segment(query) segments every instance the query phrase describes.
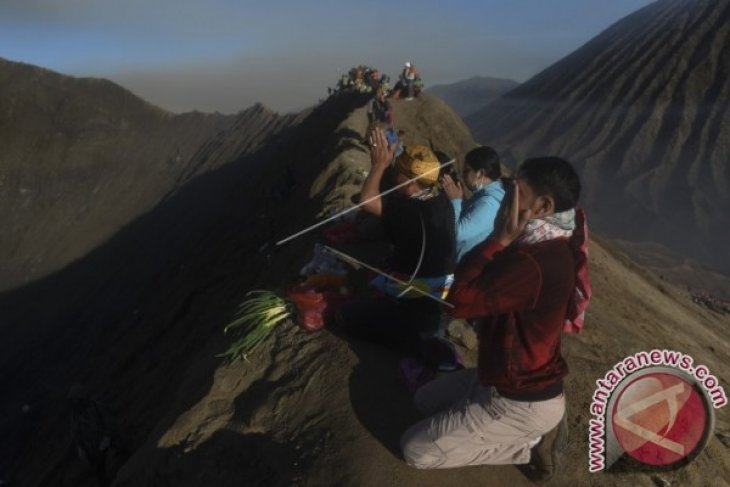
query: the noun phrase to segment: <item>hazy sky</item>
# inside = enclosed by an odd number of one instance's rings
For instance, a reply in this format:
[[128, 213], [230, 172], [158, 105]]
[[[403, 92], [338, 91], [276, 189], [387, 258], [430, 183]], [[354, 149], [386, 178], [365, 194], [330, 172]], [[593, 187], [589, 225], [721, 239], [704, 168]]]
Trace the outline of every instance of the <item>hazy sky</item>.
[[477, 0], [326, 1], [285, 0], [0, 0], [0, 57], [35, 64], [72, 75], [107, 77], [159, 106], [176, 112], [190, 110], [236, 112], [259, 100], [279, 111], [297, 110], [317, 102], [348, 68], [359, 63], [376, 66], [395, 78], [405, 60], [413, 61], [422, 73], [426, 86], [481, 75], [525, 80], [566, 55], [622, 17], [652, 2], [645, 0]]

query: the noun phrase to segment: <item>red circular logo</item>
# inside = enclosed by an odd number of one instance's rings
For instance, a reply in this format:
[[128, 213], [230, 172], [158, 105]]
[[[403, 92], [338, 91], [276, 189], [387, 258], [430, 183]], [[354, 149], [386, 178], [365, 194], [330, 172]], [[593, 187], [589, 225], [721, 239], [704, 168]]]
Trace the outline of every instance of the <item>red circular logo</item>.
[[612, 422], [616, 438], [622, 449], [633, 458], [645, 464], [660, 466], [667, 466], [680, 462], [692, 454], [706, 435], [708, 415], [707, 406], [701, 394], [693, 384], [674, 374], [662, 372], [657, 372], [640, 376], [628, 384], [621, 392], [613, 406]]

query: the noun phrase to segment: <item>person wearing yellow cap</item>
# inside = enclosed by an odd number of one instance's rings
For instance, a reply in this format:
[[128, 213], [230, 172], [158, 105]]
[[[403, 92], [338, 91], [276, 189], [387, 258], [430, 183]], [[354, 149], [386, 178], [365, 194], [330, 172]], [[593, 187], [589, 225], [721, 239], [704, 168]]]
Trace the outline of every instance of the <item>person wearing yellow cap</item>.
[[362, 338], [386, 344], [412, 355], [423, 356], [423, 339], [434, 335], [438, 330], [442, 308], [437, 299], [424, 296], [424, 292], [441, 299], [448, 290], [456, 263], [455, 217], [453, 207], [446, 196], [438, 191], [437, 187], [440, 165], [438, 158], [427, 146], [408, 145], [393, 163], [394, 183], [402, 187], [384, 197], [380, 195], [381, 180], [393, 161], [396, 149], [394, 145], [389, 146], [384, 131], [376, 128], [371, 137], [371, 169], [360, 194], [363, 210], [379, 217], [393, 248], [388, 271], [390, 275], [421, 290], [417, 293], [391, 279], [379, 277], [371, 282], [384, 296], [350, 304], [342, 309], [338, 317], [340, 324]]

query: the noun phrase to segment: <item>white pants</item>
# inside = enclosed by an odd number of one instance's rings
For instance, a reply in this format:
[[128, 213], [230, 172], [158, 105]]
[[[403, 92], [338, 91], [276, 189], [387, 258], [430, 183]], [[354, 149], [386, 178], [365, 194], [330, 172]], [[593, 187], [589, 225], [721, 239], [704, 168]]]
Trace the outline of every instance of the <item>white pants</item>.
[[565, 411], [565, 400], [563, 394], [549, 400], [529, 402], [510, 400], [499, 395], [495, 388], [482, 386], [478, 380], [476, 369], [467, 369], [439, 378], [422, 386], [416, 393], [414, 400], [417, 408], [426, 415], [432, 415], [411, 427], [400, 439], [404, 458], [409, 465], [420, 469], [449, 468], [471, 465], [494, 464], [524, 464], [529, 462], [531, 448], [540, 437], [558, 425]]

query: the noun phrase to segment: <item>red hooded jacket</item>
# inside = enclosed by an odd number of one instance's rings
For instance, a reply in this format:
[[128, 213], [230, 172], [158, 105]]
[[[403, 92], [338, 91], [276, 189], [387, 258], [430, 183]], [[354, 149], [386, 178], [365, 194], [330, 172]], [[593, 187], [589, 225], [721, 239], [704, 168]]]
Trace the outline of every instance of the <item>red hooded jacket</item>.
[[562, 392], [562, 379], [568, 372], [568, 367], [561, 355], [561, 337], [568, 312], [576, 288], [574, 255], [567, 239], [560, 238], [528, 245], [504, 247], [490, 238], [470, 251], [457, 266], [454, 283], [446, 300], [455, 306], [451, 311], [452, 316], [478, 320], [479, 349], [478, 354], [478, 368], [480, 383], [495, 386], [500, 394], [506, 397], [521, 400], [537, 400], [548, 399]]

